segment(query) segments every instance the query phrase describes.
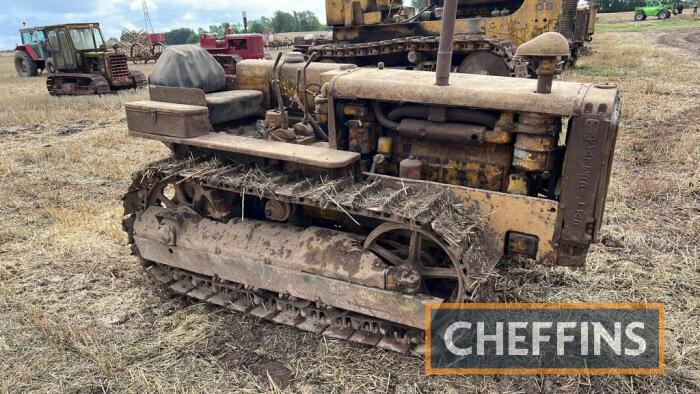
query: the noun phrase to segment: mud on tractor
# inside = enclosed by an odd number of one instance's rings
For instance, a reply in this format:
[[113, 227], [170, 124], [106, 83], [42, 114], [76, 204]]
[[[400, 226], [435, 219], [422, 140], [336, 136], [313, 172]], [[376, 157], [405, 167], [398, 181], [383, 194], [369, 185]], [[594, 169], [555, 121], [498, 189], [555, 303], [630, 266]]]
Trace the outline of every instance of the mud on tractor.
[[76, 23], [74, 24], [56, 25], [44, 27], [49, 49], [49, 56], [46, 60], [46, 67], [49, 72], [47, 79], [47, 89], [51, 95], [79, 95], [102, 94], [117, 90], [145, 87], [147, 83], [145, 77], [142, 72], [129, 70], [126, 55], [114, 52], [108, 51], [98, 23]]
[[[567, 60], [570, 64], [576, 60], [585, 42], [590, 40], [594, 30], [596, 8], [595, 4], [577, 11], [577, 0], [459, 0], [457, 7], [458, 16], [454, 28], [454, 51], [452, 67], [458, 72], [504, 76], [526, 77], [535, 75], [536, 64], [519, 60], [514, 58], [516, 47], [545, 32], [561, 32], [569, 42], [571, 53]], [[416, 68], [420, 70], [434, 70], [437, 63], [437, 53], [442, 15], [445, 11], [443, 0], [428, 0], [424, 8], [416, 11], [413, 7], [406, 7], [401, 0], [326, 0], [327, 24], [333, 28], [333, 43], [308, 47], [308, 53], [318, 52], [320, 61], [353, 63], [361, 66], [374, 65], [381, 61], [387, 66]]]
[[45, 69], [48, 50], [46, 44], [46, 38], [43, 27], [34, 27], [30, 28], [20, 29], [21, 43], [16, 46], [14, 63], [17, 74], [22, 77], [33, 77], [38, 75]]
[[162, 141], [173, 150], [172, 157], [151, 164], [136, 173], [124, 198], [124, 227], [134, 251], [151, 275], [174, 292], [301, 329], [403, 352], [422, 350], [426, 303], [467, 302], [485, 297], [489, 277], [498, 261], [516, 256], [547, 265], [582, 266], [601, 226], [620, 114], [619, 90], [611, 85], [552, 80], [554, 65], [570, 51], [564, 36], [550, 32], [520, 46], [518, 51], [539, 61], [538, 80], [451, 73], [452, 34], [448, 30], [442, 37], [437, 73], [312, 62], [295, 55], [274, 60], [241, 60], [236, 77], [228, 79], [193, 47], [179, 60], [165, 52], [151, 74], [150, 99], [125, 105], [130, 136]]

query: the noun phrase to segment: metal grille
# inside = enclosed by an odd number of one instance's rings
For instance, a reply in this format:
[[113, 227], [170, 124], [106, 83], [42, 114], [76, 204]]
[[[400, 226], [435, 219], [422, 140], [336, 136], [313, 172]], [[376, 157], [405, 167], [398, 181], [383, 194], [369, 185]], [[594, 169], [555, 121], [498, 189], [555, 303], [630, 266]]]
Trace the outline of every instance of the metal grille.
[[572, 41], [574, 32], [574, 25], [576, 16], [577, 4], [578, 0], [564, 0], [563, 5], [562, 14], [560, 22], [560, 33], [568, 39]]
[[114, 77], [125, 77], [130, 75], [127, 63], [127, 59], [126, 55], [118, 54], [113, 54], [109, 56], [110, 65], [113, 78]]

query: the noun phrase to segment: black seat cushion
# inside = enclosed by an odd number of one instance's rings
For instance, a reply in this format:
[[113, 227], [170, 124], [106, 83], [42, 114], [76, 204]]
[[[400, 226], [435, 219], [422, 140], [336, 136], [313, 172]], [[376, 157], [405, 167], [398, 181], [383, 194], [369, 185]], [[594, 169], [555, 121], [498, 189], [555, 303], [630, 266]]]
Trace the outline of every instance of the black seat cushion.
[[263, 114], [263, 96], [262, 92], [255, 90], [233, 90], [207, 94], [205, 96], [210, 118], [212, 124], [220, 124], [253, 116], [259, 116]]

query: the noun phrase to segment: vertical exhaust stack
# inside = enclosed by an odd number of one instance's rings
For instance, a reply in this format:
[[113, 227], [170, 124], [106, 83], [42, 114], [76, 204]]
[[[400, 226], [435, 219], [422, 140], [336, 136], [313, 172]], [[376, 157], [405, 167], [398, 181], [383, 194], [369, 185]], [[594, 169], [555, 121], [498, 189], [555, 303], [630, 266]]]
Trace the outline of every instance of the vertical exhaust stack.
[[537, 60], [538, 67], [537, 72], [538, 77], [536, 93], [543, 94], [547, 94], [551, 93], [552, 82], [557, 69], [557, 59], [565, 57], [570, 55], [570, 50], [567, 39], [561, 34], [554, 32], [546, 32], [519, 46], [515, 56], [521, 58], [531, 58]]
[[448, 86], [452, 64], [452, 57], [455, 25], [457, 9], [457, 4], [458, 0], [445, 0], [443, 8], [442, 26], [437, 57], [436, 76], [436, 86]]

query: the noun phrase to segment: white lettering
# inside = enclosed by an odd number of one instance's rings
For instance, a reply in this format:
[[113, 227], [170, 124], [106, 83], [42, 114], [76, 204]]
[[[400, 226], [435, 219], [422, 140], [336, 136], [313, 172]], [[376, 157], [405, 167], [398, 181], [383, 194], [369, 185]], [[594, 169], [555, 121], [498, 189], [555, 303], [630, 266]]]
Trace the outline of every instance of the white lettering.
[[485, 335], [484, 322], [477, 322], [477, 355], [484, 355], [484, 346], [485, 342], [496, 342], [496, 355], [503, 355], [503, 322], [496, 322], [496, 334]]
[[565, 343], [569, 342], [573, 342], [576, 336], [570, 335], [566, 335], [565, 330], [568, 328], [575, 328], [577, 324], [576, 322], [557, 322], [557, 355], [565, 355]]
[[599, 356], [601, 353], [601, 339], [605, 341], [608, 345], [615, 353], [617, 355], [621, 355], [621, 322], [615, 322], [613, 335], [610, 334], [600, 322], [592, 322], [593, 329], [594, 351], [594, 355]]
[[625, 347], [625, 355], [632, 356], [638, 356], [642, 354], [646, 351], [646, 340], [634, 333], [634, 329], [637, 328], [644, 329], [645, 326], [643, 322], [633, 322], [626, 326], [625, 333], [628, 339], [638, 344], [637, 350]]
[[528, 355], [528, 349], [521, 349], [517, 348], [517, 343], [525, 342], [525, 335], [517, 335], [517, 330], [527, 328], [528, 324], [527, 322], [508, 322], [508, 354], [517, 356]]
[[452, 353], [459, 356], [466, 356], [472, 354], [472, 350], [471, 346], [464, 348], [457, 347], [454, 343], [454, 333], [459, 329], [471, 329], [471, 323], [467, 322], [454, 322], [449, 326], [445, 332], [444, 339], [447, 349]]
[[551, 336], [545, 335], [541, 335], [541, 330], [544, 328], [552, 328], [552, 322], [533, 322], [532, 343], [532, 355], [540, 355], [540, 342], [548, 342]]

